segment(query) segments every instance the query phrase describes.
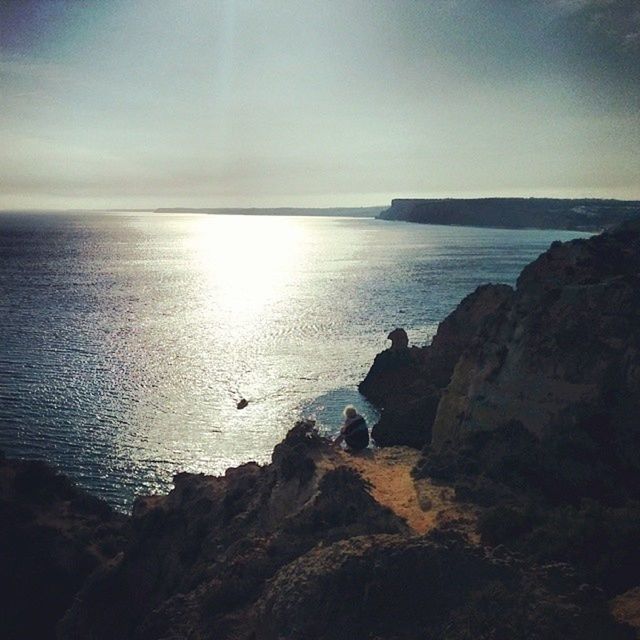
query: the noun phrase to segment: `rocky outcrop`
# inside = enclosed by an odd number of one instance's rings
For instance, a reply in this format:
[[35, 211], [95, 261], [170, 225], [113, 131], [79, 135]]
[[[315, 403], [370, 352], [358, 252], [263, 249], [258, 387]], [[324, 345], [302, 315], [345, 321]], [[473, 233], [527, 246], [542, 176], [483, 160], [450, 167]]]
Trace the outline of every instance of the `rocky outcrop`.
[[398, 349], [390, 348], [377, 355], [371, 369], [359, 387], [360, 392], [381, 410], [380, 420], [373, 426], [371, 435], [378, 446], [404, 445], [421, 448], [427, 439], [440, 397], [440, 390], [424, 378], [422, 371], [422, 350], [416, 347]]
[[329, 545], [339, 540], [372, 533], [408, 533], [407, 524], [373, 499], [359, 475], [346, 467], [332, 468], [324, 463], [331, 452], [329, 444], [314, 432], [310, 423], [299, 423], [273, 452], [273, 464], [263, 467], [250, 463], [228, 471], [220, 478], [180, 473], [175, 479], [175, 489], [166, 497], [137, 501], [132, 518], [133, 533], [130, 545], [120, 561], [91, 579], [60, 626], [62, 639], [89, 637], [96, 639], [152, 639], [174, 637], [215, 638], [250, 638], [255, 623], [253, 612], [268, 580], [282, 567], [318, 545]]
[[440, 449], [448, 441], [457, 442], [466, 431], [493, 429], [516, 420], [537, 436], [562, 425], [575, 425], [595, 415], [624, 426], [629, 434], [636, 433], [640, 422], [640, 226], [638, 222], [586, 240], [557, 243], [522, 271], [508, 309], [483, 329], [480, 336], [463, 353], [439, 405], [433, 428], [432, 446]]
[[[632, 640], [632, 632], [612, 619], [601, 591], [582, 584], [569, 565], [554, 563], [545, 566], [519, 559], [499, 548], [489, 552], [464, 540], [452, 527], [432, 530], [425, 536], [415, 535], [402, 519], [374, 499], [365, 480], [307, 423], [298, 423], [274, 451], [272, 464], [263, 467], [250, 463], [227, 471], [223, 478], [179, 473], [172, 493], [138, 499], [126, 531], [126, 544], [115, 545], [112, 551], [125, 548], [108, 562], [95, 561], [87, 570], [94, 569], [58, 626], [58, 638], [69, 640], [79, 638], [133, 640], [192, 638], [199, 640], [263, 640], [315, 638], [327, 640], [352, 638], [470, 640], [481, 637], [587, 640]], [[28, 556], [38, 548], [30, 538], [20, 559], [29, 569]], [[58, 524], [62, 529], [74, 531], [80, 522], [62, 516]], [[59, 587], [58, 574], [47, 574], [46, 586], [53, 592]], [[48, 637], [38, 633], [12, 637]], [[26, 593], [19, 594], [23, 602], [31, 602]]]
[[453, 483], [458, 498], [483, 507], [478, 527], [482, 541], [489, 545], [504, 545], [538, 563], [569, 559], [586, 581], [597, 583], [610, 597], [637, 586], [640, 566], [637, 549], [640, 544], [640, 223], [630, 223], [597, 237], [555, 244], [522, 272], [511, 301], [463, 352], [438, 407], [431, 445], [426, 447], [413, 475]]
[[601, 604], [587, 592], [581, 592], [568, 566], [558, 565], [534, 568], [505, 555], [487, 553], [453, 536], [437, 533], [426, 537], [408, 539], [397, 536], [370, 536], [345, 540], [328, 547], [317, 548], [281, 569], [269, 585], [257, 606], [256, 640], [277, 640], [281, 638], [313, 638], [319, 640], [347, 640], [353, 638], [431, 638], [435, 640], [470, 640], [478, 638], [529, 638], [533, 639], [572, 638], [631, 638], [628, 631], [612, 624]]
[[[633, 621], [640, 568], [640, 276], [640, 225], [628, 225], [601, 236], [554, 246], [523, 271], [516, 288], [488, 285], [469, 295], [441, 325], [429, 348], [409, 347], [403, 331], [394, 332], [394, 347], [378, 356], [361, 389], [383, 408], [381, 423], [393, 437], [425, 442], [437, 407], [432, 444], [424, 448], [413, 477], [372, 469], [377, 456], [365, 453], [350, 463], [306, 422], [299, 422], [275, 449], [271, 465], [244, 464], [219, 477], [182, 473], [174, 478], [175, 488], [166, 496], [140, 497], [126, 520], [41, 464], [0, 461], [0, 567], [5, 583], [5, 637], [52, 637], [55, 623], [61, 640], [157, 640], [169, 638], [267, 640], [309, 638], [328, 640], [352, 638], [466, 640], [485, 638], [632, 640], [634, 632], [610, 617], [606, 600], [625, 594], [611, 605], [619, 620]], [[416, 491], [418, 477], [446, 501], [454, 491], [459, 503], [446, 518], [421, 518], [417, 511], [434, 512], [436, 494]], [[450, 485], [440, 488], [425, 476]], [[374, 477], [388, 486], [372, 487]]]
[[8, 640], [21, 640], [26, 638], [55, 639], [55, 625], [70, 606], [76, 593], [94, 570], [108, 565], [124, 547], [126, 536], [126, 518], [114, 512], [108, 505], [78, 489], [66, 477], [56, 473], [43, 463], [8, 460], [0, 455], [0, 575], [2, 579], [2, 618], [0, 622], [0, 635]]
[[431, 429], [443, 389], [448, 385], [455, 365], [463, 352], [482, 331], [486, 323], [493, 323], [509, 304], [513, 293], [511, 288], [505, 285], [484, 285], [465, 298], [460, 304], [439, 326], [431, 345], [422, 348], [406, 346], [404, 330], [396, 329], [388, 336], [396, 338], [391, 348], [377, 355], [369, 372], [359, 387], [360, 392], [381, 409], [381, 418], [372, 431], [372, 437], [379, 446], [405, 445], [421, 448], [431, 438]]

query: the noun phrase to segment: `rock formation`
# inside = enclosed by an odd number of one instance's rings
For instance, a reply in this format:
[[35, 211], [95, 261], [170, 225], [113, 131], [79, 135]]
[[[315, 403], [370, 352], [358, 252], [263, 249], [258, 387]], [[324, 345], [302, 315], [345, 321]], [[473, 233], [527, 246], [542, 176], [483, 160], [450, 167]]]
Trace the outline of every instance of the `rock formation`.
[[478, 337], [462, 354], [439, 406], [433, 428], [433, 446], [440, 449], [447, 441], [457, 441], [467, 431], [492, 429], [516, 420], [537, 436], [562, 425], [575, 425], [595, 415], [619, 424], [637, 434], [640, 423], [640, 222], [589, 239], [553, 244], [550, 249], [523, 270], [507, 309], [479, 332]]
[[[272, 464], [263, 467], [250, 463], [228, 471], [223, 477], [179, 473], [171, 494], [138, 499], [127, 527], [116, 517], [117, 531], [126, 532], [126, 544], [113, 544], [110, 553], [124, 549], [107, 562], [98, 559], [85, 568], [82, 578], [94, 569], [71, 604], [69, 593], [55, 614], [72, 604], [57, 628], [59, 639], [159, 640], [169, 638], [268, 640], [313, 638], [339, 640], [357, 637], [451, 640], [470, 640], [481, 637], [586, 640], [632, 640], [633, 633], [609, 614], [601, 590], [586, 585], [568, 564], [540, 564], [520, 559], [502, 549], [488, 550], [470, 543], [453, 530], [438, 529], [416, 536], [396, 514], [373, 499], [364, 480], [307, 423], [298, 423], [274, 451]], [[32, 577], [30, 558], [37, 557], [46, 564], [39, 586], [46, 595], [60, 588], [59, 572], [50, 569], [45, 557], [36, 555], [40, 543], [31, 536], [22, 543], [23, 551], [12, 567], [17, 584]], [[39, 605], [25, 590], [16, 592], [27, 620], [12, 630], [43, 629], [43, 633], [5, 633], [6, 638], [53, 637], [54, 614], [41, 620]], [[81, 544], [104, 544], [107, 529], [79, 527], [90, 516], [59, 512], [58, 528]], [[51, 476], [40, 473], [27, 483], [34, 497], [45, 491]], [[15, 519], [5, 526], [11, 536], [24, 529]], [[50, 508], [41, 504], [44, 515]]]
[[180, 473], [175, 479], [175, 488], [168, 496], [136, 502], [132, 519], [133, 533], [129, 548], [119, 562], [91, 579], [60, 626], [62, 639], [89, 637], [96, 639], [150, 639], [173, 637], [215, 638], [251, 638], [255, 628], [254, 609], [266, 585], [279, 569], [318, 545], [329, 545], [344, 538], [373, 533], [401, 534], [409, 532], [405, 523], [371, 497], [361, 477], [346, 467], [333, 468], [323, 463], [332, 452], [327, 442], [317, 436], [309, 423], [299, 423], [274, 450], [273, 464], [263, 467], [250, 463], [228, 471], [220, 478]]
[[406, 445], [420, 448], [431, 439], [431, 429], [443, 389], [448, 385], [456, 362], [486, 324], [493, 322], [510, 302], [513, 293], [511, 288], [505, 285], [484, 285], [465, 298], [460, 304], [439, 326], [431, 345], [423, 348], [413, 347], [409, 348], [403, 338], [407, 335], [404, 330], [396, 329], [389, 335], [389, 339], [396, 338], [391, 348], [377, 355], [372, 366], [359, 388], [360, 392], [381, 409], [381, 418], [372, 431], [372, 436], [378, 446]]
[[397, 328], [392, 330], [386, 338], [392, 341], [391, 351], [401, 351], [407, 348], [409, 343], [407, 334], [405, 330], [401, 328]]
[[393, 491], [372, 490], [370, 460], [340, 454], [305, 421], [298, 423], [275, 449], [271, 465], [244, 464], [218, 477], [179, 473], [169, 495], [138, 498], [130, 517], [120, 516], [41, 464], [0, 460], [0, 568], [4, 580], [6, 616], [1, 623], [5, 638], [53, 638], [56, 628], [60, 640], [153, 640], [187, 638], [198, 640], [339, 640], [357, 637], [385, 640], [517, 638], [528, 640], [633, 640], [635, 632], [614, 620], [607, 608], [609, 598], [618, 621], [636, 620], [640, 537], [640, 225], [627, 225], [592, 239], [555, 245], [523, 271], [516, 288], [488, 285], [473, 292], [441, 325], [429, 348], [410, 347], [402, 332], [395, 333], [395, 347], [379, 354], [360, 389], [384, 409], [377, 429], [380, 437], [426, 444], [411, 480], [407, 471], [397, 486], [412, 491], [427, 483], [444, 500], [454, 492], [459, 502], [444, 521], [416, 518], [415, 509], [431, 511], [434, 505], [419, 492], [394, 510]]
[[576, 424], [593, 415], [605, 415], [607, 420], [627, 423], [632, 433], [640, 421], [640, 221], [588, 239], [553, 244], [550, 249], [522, 271], [515, 291], [505, 285], [484, 285], [468, 296], [440, 325], [430, 347], [392, 348], [380, 353], [358, 389], [381, 409], [381, 418], [371, 434], [378, 445], [406, 444], [418, 447], [430, 442], [436, 449], [460, 439], [460, 435], [471, 430], [493, 429], [517, 420], [538, 437], [547, 429], [563, 424]]
[[[380, 366], [391, 356], [385, 351], [370, 372], [365, 388], [394, 415], [394, 393], [402, 400], [411, 390], [415, 407], [433, 396], [427, 381], [444, 382], [430, 439], [414, 472], [415, 478], [431, 478], [454, 486], [458, 500], [473, 503], [482, 510], [477, 526], [482, 542], [490, 546], [503, 545], [537, 563], [570, 560], [584, 580], [598, 584], [610, 597], [638, 587], [640, 532], [640, 223], [634, 222], [588, 239], [555, 244], [522, 272], [514, 291], [504, 288], [499, 301], [488, 315], [466, 316], [462, 312], [473, 300], [481, 300], [491, 288], [478, 290], [442, 323], [431, 347], [413, 352], [410, 369], [405, 367], [402, 378]], [[444, 351], [443, 344], [451, 343], [450, 358], [436, 359], [435, 355]], [[401, 439], [406, 428], [401, 419], [393, 427]], [[422, 361], [434, 363], [428, 378]], [[432, 416], [425, 411], [418, 419], [428, 422]], [[459, 315], [466, 321], [452, 322]]]
[[282, 568], [268, 586], [257, 605], [256, 640], [277, 640], [284, 638], [327, 640], [349, 640], [353, 638], [431, 638], [435, 640], [470, 640], [478, 638], [554, 638], [559, 633], [565, 638], [624, 637], [629, 633], [610, 624], [595, 600], [593, 610], [566, 567], [559, 566], [533, 569], [508, 557], [495, 557], [453, 536], [434, 534], [421, 538], [382, 535], [353, 538], [325, 547], [318, 547]]

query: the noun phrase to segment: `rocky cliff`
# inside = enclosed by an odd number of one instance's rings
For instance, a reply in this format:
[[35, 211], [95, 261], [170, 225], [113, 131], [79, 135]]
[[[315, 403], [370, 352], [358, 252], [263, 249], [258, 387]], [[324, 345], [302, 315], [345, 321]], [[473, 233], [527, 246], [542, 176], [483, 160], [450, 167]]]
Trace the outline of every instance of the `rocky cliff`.
[[79, 490], [64, 476], [57, 474], [43, 463], [7, 460], [0, 455], [0, 575], [2, 582], [2, 615], [0, 619], [0, 636], [7, 639], [54, 638], [56, 623], [71, 605], [74, 596], [92, 572], [111, 563], [123, 549], [128, 535], [127, 519], [113, 511], [107, 504]]
[[[299, 423], [275, 450], [271, 465], [248, 464], [228, 471], [223, 478], [179, 473], [171, 494], [138, 499], [128, 524], [116, 517], [120, 539], [110, 550], [110, 560], [100, 556], [78, 577], [86, 580], [74, 600], [68, 596], [80, 585], [75, 581], [56, 611], [42, 619], [38, 590], [18, 591], [14, 625], [3, 638], [54, 637], [55, 618], [69, 608], [57, 627], [58, 639], [160, 640], [169, 638], [270, 640], [311, 638], [337, 640], [352, 638], [470, 640], [482, 637], [588, 640], [632, 640], [633, 633], [610, 616], [601, 590], [584, 584], [569, 564], [535, 564], [504, 551], [480, 547], [450, 520], [417, 535], [397, 513], [373, 499], [368, 483], [354, 470], [357, 466], [316, 434], [311, 423]], [[57, 517], [59, 529], [91, 546], [105, 537], [95, 528], [81, 526], [73, 510]], [[33, 580], [30, 560], [40, 544], [31, 537], [22, 542], [23, 552], [15, 561], [9, 584]], [[37, 581], [48, 596], [60, 589], [60, 574], [43, 555]], [[48, 479], [42, 474], [28, 482], [35, 494], [46, 489]], [[3, 526], [9, 531], [23, 531], [15, 520]], [[103, 505], [103, 518], [111, 512]], [[50, 508], [41, 503], [43, 514]]]
[[[361, 389], [384, 408], [381, 423], [393, 439], [416, 437], [416, 444], [427, 443], [422, 452], [394, 447], [352, 457], [331, 447], [310, 422], [299, 422], [274, 450], [271, 465], [244, 464], [220, 477], [179, 473], [169, 495], [138, 498], [130, 517], [120, 516], [41, 464], [0, 460], [0, 566], [7, 614], [0, 622], [4, 638], [24, 637], [101, 640], [222, 639], [248, 640], [377, 638], [381, 640], [511, 638], [530, 640], [633, 640], [635, 632], [612, 618], [608, 605], [623, 622], [637, 618], [640, 565], [640, 460], [639, 413], [640, 225], [628, 225], [592, 239], [555, 245], [523, 271], [516, 288], [488, 285], [469, 295], [443, 323], [429, 348], [411, 348], [403, 331], [392, 332], [393, 348], [378, 356]], [[405, 463], [420, 456], [411, 478]]]
[[[464, 314], [470, 302], [480, 302], [490, 288], [477, 290], [442, 324], [437, 334], [449, 330], [460, 339], [449, 360], [441, 360], [440, 371], [427, 371], [418, 364], [404, 370], [405, 379], [388, 381], [389, 373], [380, 365], [391, 357], [383, 354], [368, 376], [364, 390], [374, 389], [373, 397], [395, 413], [393, 393], [403, 401], [408, 392], [415, 406], [433, 395], [428, 384], [450, 379], [441, 391], [434, 419], [431, 409], [415, 417], [415, 422], [432, 423], [431, 436], [414, 471], [415, 478], [430, 478], [453, 486], [458, 500], [472, 503], [481, 509], [477, 527], [483, 544], [503, 545], [537, 563], [570, 560], [586, 581], [594, 582], [612, 596], [630, 589], [635, 596], [619, 597], [626, 611], [634, 610], [627, 602], [638, 595], [640, 528], [640, 223], [628, 223], [590, 239], [555, 244], [522, 272], [514, 291], [502, 291], [499, 304], [473, 317]], [[441, 348], [435, 338], [431, 347], [412, 351], [428, 360]], [[403, 420], [397, 420], [395, 439], [403, 439]], [[468, 322], [452, 322], [458, 315]], [[421, 360], [414, 354], [412, 364]]]
[[377, 355], [368, 374], [359, 386], [359, 391], [381, 410], [380, 420], [372, 429], [372, 436], [378, 446], [406, 445], [420, 448], [431, 439], [431, 431], [442, 393], [449, 383], [455, 366], [461, 355], [484, 330], [485, 326], [496, 322], [498, 318], [510, 304], [513, 292], [507, 285], [484, 285], [465, 298], [459, 305], [439, 326], [431, 345], [421, 348], [395, 344], [390, 348]]
[[550, 429], [577, 424], [597, 415], [637, 435], [640, 422], [640, 222], [589, 239], [553, 244], [550, 249], [523, 270], [513, 296], [501, 315], [484, 327], [458, 360], [450, 382], [439, 404], [433, 427], [432, 443], [437, 449], [449, 441], [457, 441], [467, 431], [492, 429], [516, 420], [538, 437]]
[[378, 445], [405, 444], [418, 447], [429, 442], [436, 449], [460, 440], [469, 431], [494, 429], [516, 421], [537, 436], [562, 425], [575, 425], [596, 415], [621, 426], [632, 435], [640, 424], [640, 222], [634, 222], [592, 238], [555, 244], [521, 272], [515, 291], [505, 285], [484, 285], [471, 294], [441, 323], [430, 347], [391, 348], [378, 355], [359, 390], [381, 409], [381, 419], [372, 433]]
[[628, 219], [638, 219], [640, 215], [640, 201], [629, 201], [585, 199], [514, 198], [451, 199], [394, 199], [390, 207], [379, 214], [380, 219], [405, 221], [429, 224], [508, 228], [536, 228], [589, 230], [596, 231], [616, 225]]

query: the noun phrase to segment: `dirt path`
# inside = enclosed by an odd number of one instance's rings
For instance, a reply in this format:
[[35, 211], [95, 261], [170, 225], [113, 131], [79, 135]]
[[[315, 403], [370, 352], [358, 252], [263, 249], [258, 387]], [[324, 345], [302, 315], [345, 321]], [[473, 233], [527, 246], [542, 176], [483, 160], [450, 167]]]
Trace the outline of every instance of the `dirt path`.
[[437, 486], [426, 480], [415, 481], [411, 476], [411, 470], [415, 465], [420, 455], [419, 451], [406, 447], [390, 447], [378, 449], [369, 449], [361, 454], [351, 455], [342, 451], [336, 452], [335, 463], [353, 467], [370, 483], [372, 496], [380, 503], [388, 507], [405, 520], [416, 533], [423, 534], [438, 526], [452, 526], [466, 534], [472, 539], [475, 514], [469, 506], [455, 502], [453, 488]]

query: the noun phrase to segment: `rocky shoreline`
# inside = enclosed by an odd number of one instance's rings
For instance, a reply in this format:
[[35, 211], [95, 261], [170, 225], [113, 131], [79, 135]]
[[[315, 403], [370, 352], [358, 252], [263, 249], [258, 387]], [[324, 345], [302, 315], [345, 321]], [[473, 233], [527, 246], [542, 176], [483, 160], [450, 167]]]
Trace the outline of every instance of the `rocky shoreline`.
[[381, 447], [355, 457], [335, 450], [304, 420], [275, 448], [271, 465], [244, 464], [219, 477], [179, 473], [168, 496], [139, 497], [130, 516], [121, 516], [42, 464], [0, 459], [0, 570], [9, 599], [3, 637], [107, 640], [343, 638], [475, 640], [480, 639], [636, 639], [640, 606], [640, 341], [640, 224], [627, 224], [601, 236], [555, 245], [523, 271], [516, 288], [488, 284], [470, 295], [442, 322], [430, 347], [410, 347], [402, 333], [394, 333], [393, 347], [378, 355], [360, 390], [383, 410], [372, 434]]

